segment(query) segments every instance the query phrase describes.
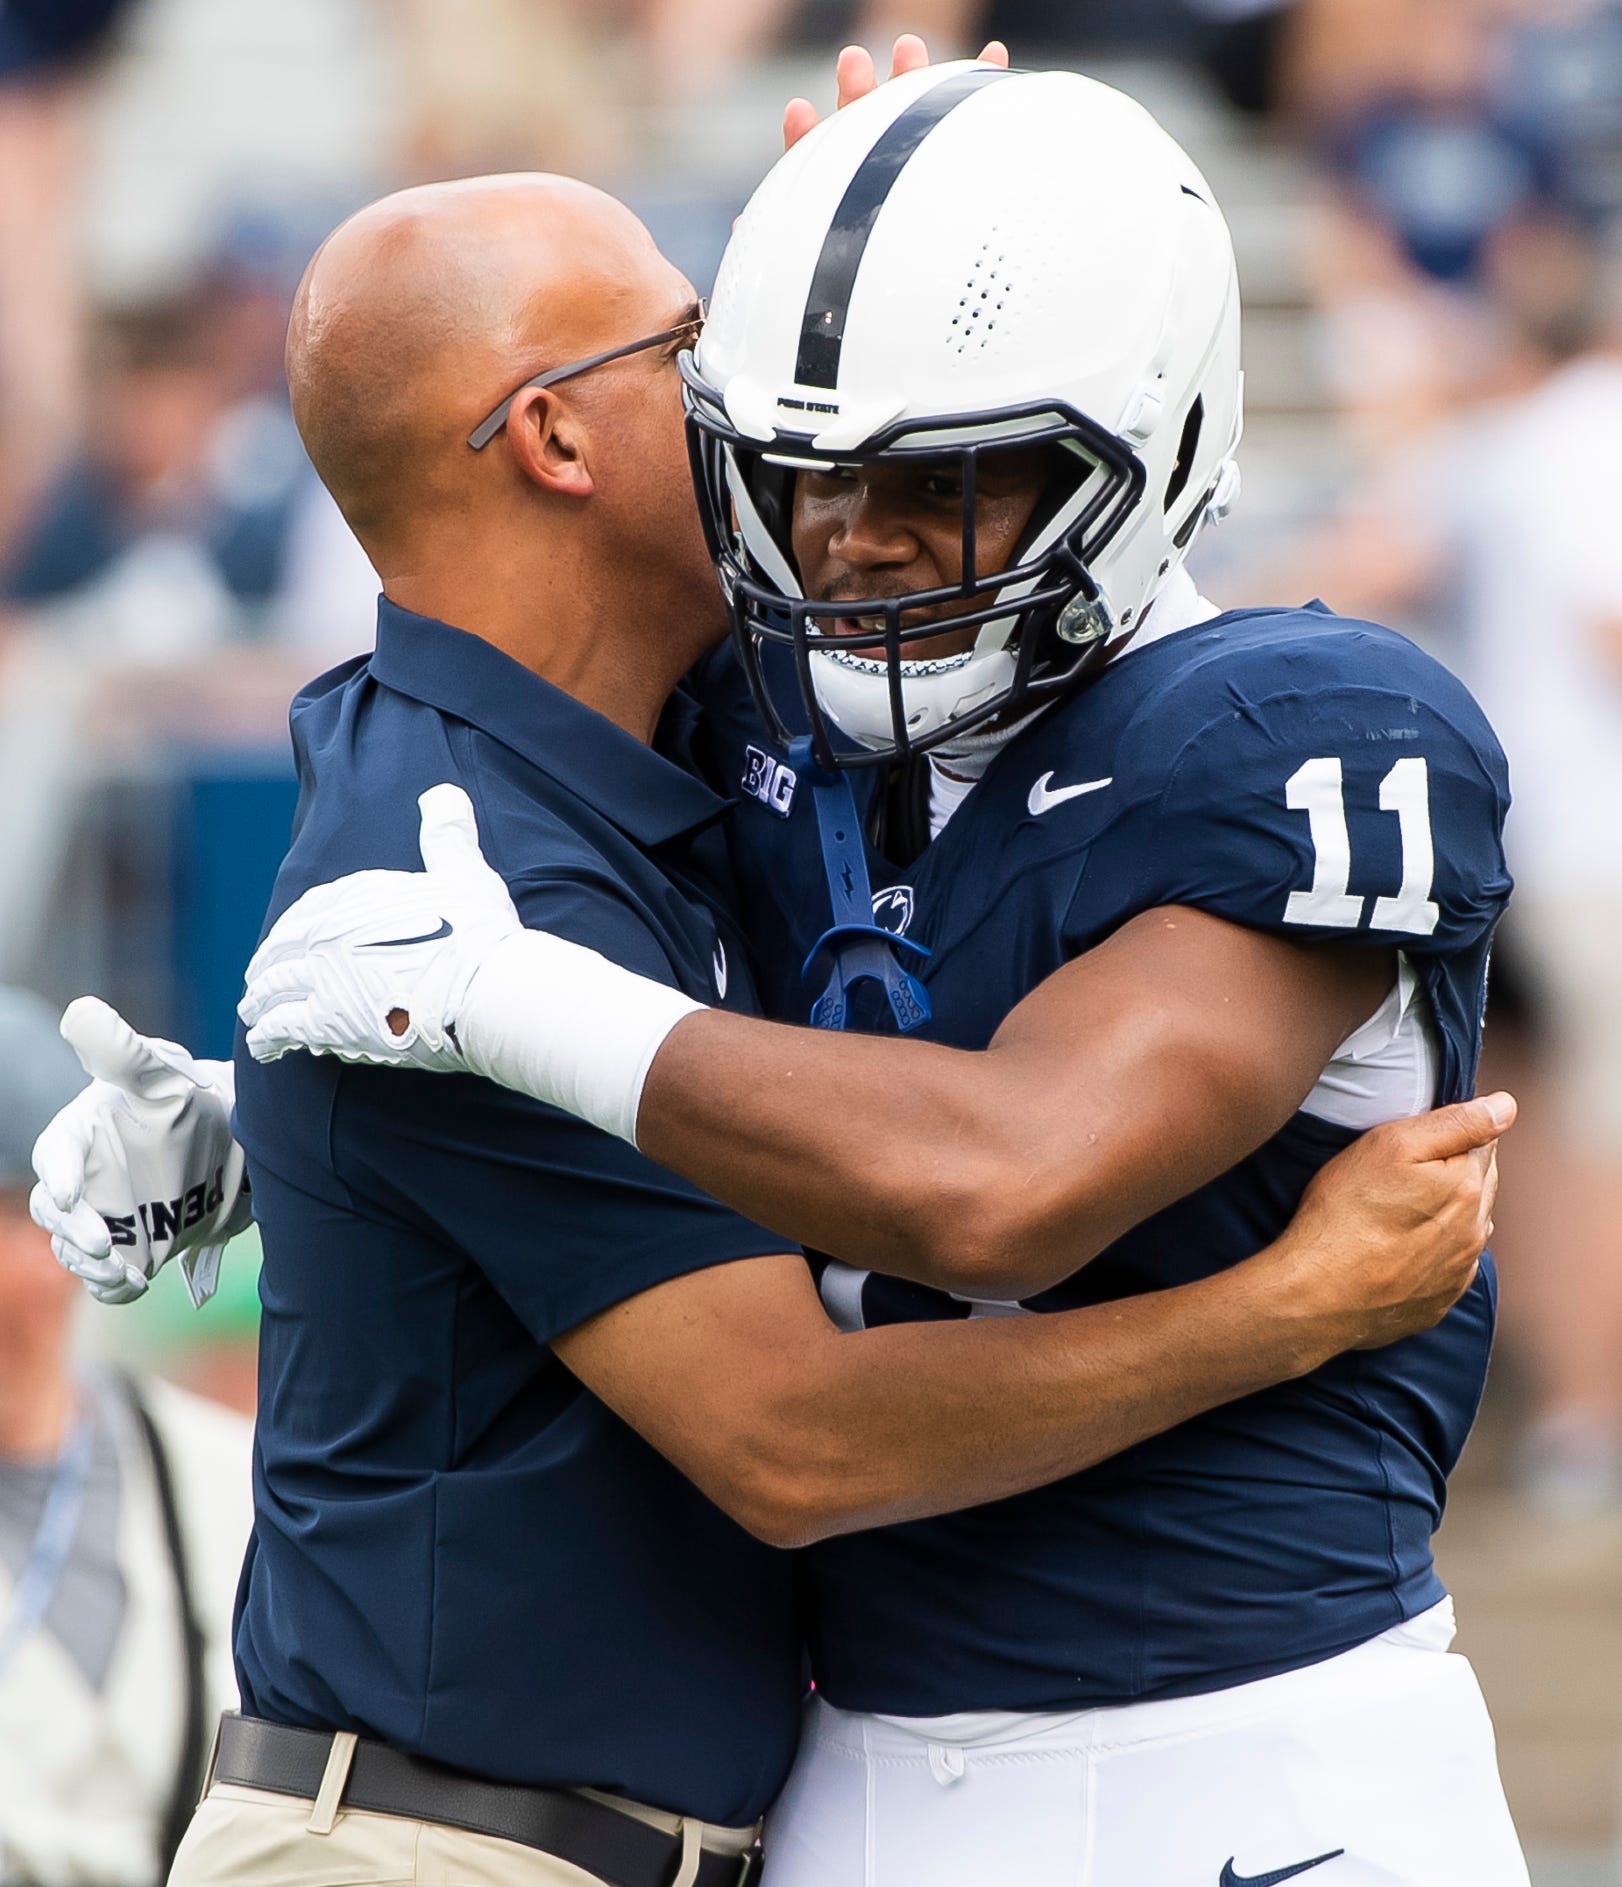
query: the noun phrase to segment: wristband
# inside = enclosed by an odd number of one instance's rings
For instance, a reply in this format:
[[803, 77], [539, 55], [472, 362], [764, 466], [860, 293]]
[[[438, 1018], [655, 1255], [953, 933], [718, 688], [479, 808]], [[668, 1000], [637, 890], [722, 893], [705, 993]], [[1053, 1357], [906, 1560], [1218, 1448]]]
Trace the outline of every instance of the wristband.
[[707, 1006], [676, 990], [611, 962], [597, 951], [527, 928], [502, 939], [484, 957], [449, 1022], [466, 1066], [496, 1083], [557, 1107], [636, 1146], [637, 1115], [648, 1070], [670, 1031], [685, 1017]]

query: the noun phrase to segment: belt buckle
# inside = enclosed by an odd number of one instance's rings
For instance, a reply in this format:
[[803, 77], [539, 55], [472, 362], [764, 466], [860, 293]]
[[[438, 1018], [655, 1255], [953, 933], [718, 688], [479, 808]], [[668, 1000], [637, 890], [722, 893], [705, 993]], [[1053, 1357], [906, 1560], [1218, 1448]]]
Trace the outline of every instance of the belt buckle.
[[763, 1865], [763, 1851], [758, 1841], [741, 1858], [741, 1864], [736, 1887], [758, 1887]]

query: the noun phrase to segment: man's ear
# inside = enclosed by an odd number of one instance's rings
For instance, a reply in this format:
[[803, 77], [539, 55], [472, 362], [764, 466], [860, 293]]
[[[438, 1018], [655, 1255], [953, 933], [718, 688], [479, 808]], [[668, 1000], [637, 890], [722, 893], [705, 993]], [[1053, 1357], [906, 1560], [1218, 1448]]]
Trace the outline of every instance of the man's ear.
[[579, 418], [548, 388], [525, 388], [515, 396], [506, 423], [507, 438], [516, 463], [527, 478], [546, 491], [562, 497], [590, 498], [595, 485], [587, 462], [585, 430]]

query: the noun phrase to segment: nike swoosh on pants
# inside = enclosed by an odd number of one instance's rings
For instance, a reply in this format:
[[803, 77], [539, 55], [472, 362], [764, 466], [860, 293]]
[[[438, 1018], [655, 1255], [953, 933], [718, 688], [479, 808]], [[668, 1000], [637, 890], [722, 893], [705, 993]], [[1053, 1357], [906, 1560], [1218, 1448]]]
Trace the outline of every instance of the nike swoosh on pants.
[[1345, 1849], [1337, 1849], [1282, 1869], [1256, 1876], [1241, 1876], [1235, 1870], [1232, 1856], [1224, 1866], [1220, 1878], [1219, 1887], [1276, 1887], [1282, 1883], [1343, 1855]]

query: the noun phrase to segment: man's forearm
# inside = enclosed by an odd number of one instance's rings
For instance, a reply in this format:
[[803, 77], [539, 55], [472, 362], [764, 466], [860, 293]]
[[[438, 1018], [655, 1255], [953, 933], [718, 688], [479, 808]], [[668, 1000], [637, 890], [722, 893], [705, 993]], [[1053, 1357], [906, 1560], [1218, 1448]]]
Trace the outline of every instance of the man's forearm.
[[1303, 1285], [1300, 1271], [1284, 1248], [1273, 1248], [1215, 1278], [1102, 1306], [1032, 1317], [894, 1326], [836, 1339], [792, 1377], [756, 1446], [751, 1470], [761, 1504], [756, 1529], [783, 1546], [997, 1500], [1075, 1473], [1218, 1405], [1306, 1373], [1357, 1339], [1357, 1320]]
[[1272, 1246], [1227, 1271], [1185, 1286], [1066, 1313], [880, 1329], [809, 1346], [804, 1377], [819, 1405], [782, 1424], [785, 1485], [798, 1491], [784, 1533], [838, 1532], [1000, 1498], [1087, 1467], [1211, 1408], [1301, 1375], [1348, 1348], [1377, 1348], [1436, 1324], [1469, 1287], [1489, 1233], [1496, 1186], [1495, 1136], [1514, 1122], [1514, 1101], [1498, 1094], [1376, 1129], [1338, 1156], [1309, 1186], [1290, 1225]]
[[802, 1256], [785, 1252], [699, 1268], [637, 1293], [551, 1340], [567, 1368], [739, 1523], [780, 1545], [997, 1499], [1075, 1472], [1207, 1409], [1307, 1371], [1347, 1347], [1378, 1347], [1437, 1322], [1468, 1285], [1487, 1234], [1497, 1177], [1490, 1147], [1513, 1118], [1513, 1103], [1500, 1095], [1374, 1130], [1337, 1156], [1309, 1185], [1288, 1228], [1263, 1252], [1198, 1283], [1070, 1312], [890, 1326], [842, 1336], [828, 1321]]

